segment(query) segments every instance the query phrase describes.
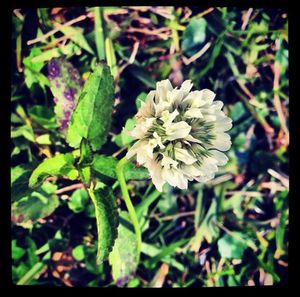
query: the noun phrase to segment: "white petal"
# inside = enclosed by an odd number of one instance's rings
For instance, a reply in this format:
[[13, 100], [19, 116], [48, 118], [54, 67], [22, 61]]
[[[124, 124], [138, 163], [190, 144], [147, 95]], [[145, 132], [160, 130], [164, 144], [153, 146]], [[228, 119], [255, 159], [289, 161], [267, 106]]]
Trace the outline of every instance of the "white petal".
[[217, 101], [212, 102], [212, 105], [211, 106], [215, 109], [213, 110], [217, 110], [220, 111], [222, 108], [224, 104], [222, 101], [217, 100]]
[[187, 118], [203, 118], [203, 115], [200, 109], [198, 108], [191, 108], [187, 110], [184, 115]]
[[208, 115], [204, 114], [204, 117], [205, 121], [209, 122], [213, 122], [216, 121], [217, 117], [214, 115], [209, 115], [211, 114]]
[[230, 130], [232, 127], [232, 119], [226, 116], [220, 117], [217, 116], [216, 122], [215, 125], [215, 131], [218, 132], [222, 132]]
[[147, 131], [147, 129], [145, 125], [141, 124], [137, 124], [135, 128], [131, 131], [128, 131], [127, 129], [123, 128], [123, 131], [127, 132], [125, 131], [127, 130], [129, 133], [129, 135], [136, 139], [140, 139], [144, 137], [144, 136]]
[[201, 100], [206, 103], [204, 104], [206, 105], [211, 105], [216, 95], [215, 93], [208, 89], [203, 89], [202, 92], [202, 96]]
[[210, 150], [209, 152], [211, 153], [213, 158], [217, 160], [217, 165], [221, 166], [225, 165], [228, 161], [228, 157], [223, 153], [216, 150]]
[[191, 92], [186, 96], [182, 102], [184, 108], [185, 107], [188, 105], [190, 106], [193, 105], [193, 107], [199, 107], [205, 104], [206, 103], [201, 101], [203, 91], [194, 91], [192, 92]]
[[203, 172], [199, 167], [198, 165], [194, 164], [190, 165], [183, 165], [181, 168], [182, 171], [185, 175], [194, 177], [197, 176], [202, 175], [203, 173]]
[[184, 138], [190, 133], [191, 127], [186, 122], [182, 121], [180, 122], [174, 123], [170, 126], [166, 128], [167, 138], [165, 139], [172, 141], [176, 139]]
[[178, 162], [169, 157], [164, 154], [161, 155], [163, 155], [163, 159], [161, 160], [161, 164], [162, 166], [167, 168], [167, 169], [171, 168], [171, 164], [174, 168], [175, 167], [178, 165]]
[[162, 177], [171, 185], [175, 187], [178, 187], [182, 189], [186, 189], [187, 187], [187, 179], [185, 178], [184, 177], [182, 173], [181, 173], [177, 170], [172, 168], [170, 169], [163, 168], [162, 171]]
[[161, 192], [162, 192], [162, 188], [165, 183], [165, 182], [162, 177], [162, 169], [160, 164], [154, 160], [152, 159], [153, 160], [149, 160], [145, 165], [148, 169], [153, 183], [158, 191]]
[[155, 114], [156, 117], [159, 117], [163, 111], [167, 110], [171, 107], [171, 103], [164, 101], [162, 101], [156, 104], [154, 104]]
[[212, 142], [212, 146], [219, 150], [224, 151], [225, 151], [229, 150], [231, 146], [231, 142], [230, 137], [228, 134], [221, 132], [216, 134], [216, 140], [215, 138]]
[[179, 113], [177, 109], [176, 109], [171, 113], [170, 114], [169, 110], [165, 110], [161, 113], [161, 117], [160, 117], [163, 122], [164, 122], [164, 126], [167, 127], [165, 126], [171, 125], [171, 124], [176, 117], [176, 116], [180, 114]]
[[167, 100], [167, 95], [168, 91], [172, 91], [173, 89], [173, 88], [169, 80], [167, 79], [159, 82], [157, 82], [156, 87], [155, 101], [156, 103], [161, 102]]
[[176, 159], [181, 161], [188, 165], [190, 165], [196, 162], [198, 160], [192, 156], [187, 150], [179, 148], [176, 148], [174, 149], [175, 153], [175, 157]]
[[186, 136], [185, 139], [186, 140], [190, 142], [201, 143], [203, 142], [195, 138], [190, 134]]
[[186, 93], [189, 93], [193, 86], [193, 83], [192, 85], [191, 80], [187, 80], [183, 82], [181, 86], [180, 91], [182, 91]]
[[129, 159], [133, 157], [141, 148], [147, 144], [147, 141], [141, 140], [140, 140], [136, 142], [128, 151], [126, 155], [126, 158]]

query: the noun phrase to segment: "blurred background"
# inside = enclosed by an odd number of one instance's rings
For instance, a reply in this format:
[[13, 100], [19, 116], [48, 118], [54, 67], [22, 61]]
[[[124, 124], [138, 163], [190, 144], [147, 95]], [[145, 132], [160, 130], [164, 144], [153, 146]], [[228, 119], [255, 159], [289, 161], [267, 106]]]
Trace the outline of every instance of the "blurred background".
[[[15, 284], [64, 286], [191, 287], [228, 286], [261, 286], [287, 283], [288, 257], [289, 123], [288, 15], [284, 9], [246, 9], [207, 7], [129, 7], [96, 7], [17, 9], [12, 13], [12, 50], [11, 121], [12, 279]], [[28, 179], [32, 171], [40, 161], [57, 153], [71, 151], [56, 123], [53, 98], [48, 77], [47, 63], [53, 58], [64, 57], [78, 70], [82, 79], [86, 80], [90, 72], [99, 60], [106, 60], [114, 76], [116, 91], [112, 126], [108, 141], [100, 152], [121, 159], [133, 139], [122, 133], [123, 125], [130, 129], [141, 98], [155, 87], [157, 81], [168, 78], [177, 87], [186, 79], [192, 80], [195, 89], [209, 88], [217, 94], [217, 99], [224, 102], [224, 110], [233, 120], [233, 128], [229, 131], [233, 145], [228, 154], [230, 159], [227, 165], [221, 168], [215, 178], [206, 184], [190, 183], [188, 190], [180, 191], [167, 186], [160, 195], [149, 180], [132, 181], [129, 185], [133, 202], [143, 213], [143, 242], [141, 259], [136, 273], [129, 264], [122, 277], [113, 275], [108, 261], [96, 266], [97, 235], [93, 206], [86, 192], [78, 182], [62, 178], [48, 178], [39, 191], [28, 189]], [[118, 188], [114, 191], [120, 208], [125, 210]]]

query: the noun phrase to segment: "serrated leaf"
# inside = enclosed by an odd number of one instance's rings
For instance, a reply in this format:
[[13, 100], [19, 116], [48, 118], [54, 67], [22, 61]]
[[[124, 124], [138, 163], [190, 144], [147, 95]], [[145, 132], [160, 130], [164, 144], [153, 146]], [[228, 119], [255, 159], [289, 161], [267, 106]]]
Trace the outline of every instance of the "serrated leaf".
[[118, 234], [117, 229], [119, 222], [119, 218], [118, 214], [116, 201], [111, 189], [106, 186], [94, 190], [88, 189], [89, 194], [93, 202], [95, 207], [95, 211], [97, 228], [98, 237], [97, 256], [97, 263], [100, 264], [107, 258], [113, 247]]
[[91, 146], [94, 151], [100, 149], [102, 145], [106, 142], [108, 132], [110, 128], [114, 94], [113, 78], [111, 75], [109, 67], [106, 64], [102, 63], [97, 65], [93, 73], [89, 77], [85, 84], [77, 106], [72, 115], [67, 135], [67, 140], [70, 146], [77, 148], [79, 147], [82, 139], [84, 138], [88, 140]]
[[116, 241], [112, 251], [109, 256], [109, 262], [112, 267], [112, 275], [115, 282], [117, 286], [122, 286], [126, 284], [133, 276], [136, 270], [138, 265], [137, 258], [137, 239], [132, 225], [130, 221], [129, 214], [123, 210], [120, 214], [120, 223], [118, 229], [118, 237]]
[[35, 187], [42, 183], [47, 177], [52, 176], [62, 176], [67, 175], [72, 181], [78, 177], [78, 172], [74, 165], [75, 160], [71, 152], [66, 154], [59, 154], [49, 159], [45, 159], [32, 173], [29, 180], [29, 187]]
[[[96, 175], [98, 174], [107, 176], [108, 177], [115, 179], [117, 179], [116, 168], [118, 161], [116, 158], [108, 156], [102, 155], [95, 155], [93, 161], [92, 165], [92, 169]], [[143, 180], [149, 178], [149, 174], [148, 170], [144, 167], [137, 167], [132, 163], [127, 163], [124, 167], [124, 171], [125, 179], [128, 180]]]

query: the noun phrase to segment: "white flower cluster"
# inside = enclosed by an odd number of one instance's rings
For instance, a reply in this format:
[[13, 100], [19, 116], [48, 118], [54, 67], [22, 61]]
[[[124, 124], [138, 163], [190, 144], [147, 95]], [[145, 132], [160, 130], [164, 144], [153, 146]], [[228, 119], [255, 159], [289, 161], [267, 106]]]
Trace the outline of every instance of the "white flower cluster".
[[218, 166], [227, 164], [228, 159], [224, 153], [220, 152], [229, 150], [231, 143], [230, 136], [224, 132], [232, 128], [232, 120], [221, 110], [224, 104], [220, 101], [214, 101], [215, 94], [208, 89], [190, 92], [193, 86], [190, 80], [184, 81], [180, 88], [173, 88], [169, 80], [164, 80], [157, 83], [156, 90], [150, 91], [136, 115], [136, 127], [129, 133], [132, 137], [138, 140], [129, 150], [126, 156], [130, 160], [135, 154], [138, 163], [144, 165], [149, 171], [153, 182], [158, 191], [162, 191], [162, 187], [166, 182], [175, 187], [182, 189], [187, 189], [188, 181], [196, 180], [200, 182], [205, 182], [213, 178], [218, 170]]

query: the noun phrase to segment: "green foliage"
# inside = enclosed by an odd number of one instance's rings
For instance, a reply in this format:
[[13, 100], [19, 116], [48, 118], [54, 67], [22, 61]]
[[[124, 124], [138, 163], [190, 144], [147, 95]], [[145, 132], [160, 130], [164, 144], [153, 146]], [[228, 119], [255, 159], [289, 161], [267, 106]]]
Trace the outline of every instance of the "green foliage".
[[13, 240], [12, 241], [12, 247], [11, 245], [12, 251], [12, 258], [13, 260], [17, 260], [21, 258], [26, 252], [27, 251], [17, 245], [17, 240], [15, 239]]
[[87, 139], [94, 151], [100, 149], [102, 145], [106, 142], [107, 136], [111, 123], [112, 106], [114, 97], [113, 80], [109, 68], [105, 64], [101, 63], [96, 67], [94, 71], [89, 77], [83, 89], [77, 106], [72, 115], [71, 121], [68, 129], [67, 140], [70, 145], [75, 148], [78, 148], [82, 139]]
[[41, 189], [41, 191], [35, 191], [28, 195], [13, 203], [11, 209], [12, 220], [15, 224], [23, 226], [25, 228], [31, 228], [33, 224], [37, 222], [38, 220], [48, 216], [53, 213], [55, 209], [59, 206], [59, 201], [58, 197], [54, 193], [57, 187], [49, 183], [45, 183]]
[[234, 232], [230, 234], [225, 234], [223, 237], [218, 240], [218, 249], [220, 254], [222, 258], [231, 259], [241, 259], [246, 248], [247, 248], [247, 244], [245, 242], [244, 235], [240, 232]]
[[[95, 174], [100, 176], [103, 175], [113, 179], [117, 179], [116, 170], [116, 166], [118, 162], [119, 161], [115, 158], [102, 155], [95, 155], [93, 159], [92, 168]], [[133, 164], [131, 163], [127, 163], [124, 167], [124, 171], [125, 179], [128, 180], [143, 180], [149, 178], [149, 173], [147, 169], [143, 167], [137, 167]]]
[[118, 286], [122, 286], [126, 284], [134, 275], [138, 265], [137, 260], [137, 244], [136, 235], [134, 232], [133, 227], [130, 221], [128, 213], [124, 211], [120, 213], [120, 223], [118, 229], [118, 237], [116, 241], [112, 251], [109, 256], [109, 262], [112, 267], [112, 275], [114, 280]]
[[47, 177], [52, 176], [62, 176], [66, 175], [72, 180], [76, 179], [78, 175], [78, 171], [76, 169], [74, 165], [74, 159], [73, 154], [70, 153], [66, 154], [59, 154], [49, 159], [45, 159], [32, 173], [29, 180], [29, 187], [36, 187], [42, 183]]
[[182, 49], [185, 52], [190, 56], [194, 54], [200, 49], [206, 38], [206, 27], [207, 23], [205, 19], [203, 18], [195, 18], [190, 21], [183, 34]]
[[11, 171], [11, 187], [12, 191], [11, 194], [11, 198], [12, 202], [16, 201], [30, 193], [32, 191], [29, 187], [28, 185], [28, 181], [35, 166], [35, 165], [31, 163], [29, 164], [21, 164], [12, 168]]
[[[128, 135], [127, 131], [121, 130], [123, 131], [119, 134], [113, 137], [112, 141], [113, 141], [120, 147], [126, 146], [127, 145], [131, 143], [134, 139], [129, 135]], [[135, 119], [130, 118], [130, 119], [127, 120], [125, 124], [125, 129], [129, 131], [130, 131], [134, 128], [135, 124]]]
[[73, 256], [75, 260], [80, 261], [81, 261], [85, 258], [84, 247], [83, 245], [79, 245], [75, 247], [72, 251], [72, 256]]
[[117, 207], [115, 198], [109, 188], [101, 186], [101, 187], [94, 190], [90, 189], [88, 191], [91, 198], [94, 204], [96, 217], [98, 238], [97, 261], [98, 264], [102, 263], [108, 256], [112, 249], [116, 238], [117, 238], [117, 229], [119, 222]]
[[[287, 280], [289, 237], [289, 142], [287, 136], [289, 116], [289, 48], [287, 12], [283, 9], [275, 9], [216, 7], [212, 8], [190, 7], [91, 7], [19, 9], [12, 13], [11, 130], [11, 188], [12, 280], [14, 284], [23, 285], [114, 287], [164, 287], [257, 286], [286, 284]], [[126, 183], [122, 190], [116, 172], [116, 166], [134, 140], [121, 128], [132, 129], [135, 122], [135, 115], [150, 90], [155, 89], [157, 81], [168, 78], [176, 87], [188, 78], [194, 83], [193, 90], [207, 88], [216, 92], [216, 99], [224, 103], [224, 112], [233, 119], [233, 128], [229, 131], [233, 146], [227, 153], [230, 161], [219, 170], [215, 178], [207, 183], [190, 182], [188, 189], [182, 191], [165, 185], [162, 193], [155, 190], [146, 168], [132, 163], [125, 164], [124, 172]], [[142, 235], [141, 255], [138, 251], [136, 236], [124, 197], [127, 188]], [[50, 66], [53, 58], [58, 61], [62, 76], [52, 76]], [[64, 91], [68, 86], [77, 90], [73, 102], [65, 100]], [[66, 123], [56, 122], [56, 118], [66, 119], [73, 118], [68, 132]], [[52, 97], [57, 97], [61, 103], [73, 103], [60, 109]], [[69, 73], [70, 67], [77, 73], [74, 80]]]
[[87, 191], [84, 189], [77, 189], [77, 190], [73, 192], [71, 198], [70, 196], [70, 201], [68, 201], [68, 207], [75, 213], [79, 213], [85, 210], [89, 197]]
[[47, 107], [40, 105], [34, 105], [28, 109], [28, 113], [31, 119], [37, 124], [41, 126], [46, 129], [52, 130], [58, 127], [57, 126], [55, 119], [55, 115], [53, 111]]
[[42, 67], [43, 69], [44, 63], [42, 62], [32, 62], [33, 58], [41, 54], [41, 49], [37, 47], [33, 47], [30, 52], [29, 56], [23, 59], [24, 68], [25, 80], [26, 85], [29, 89], [36, 83], [40, 85], [44, 91], [46, 86], [49, 86], [49, 82], [47, 77], [43, 74], [41, 72]]

